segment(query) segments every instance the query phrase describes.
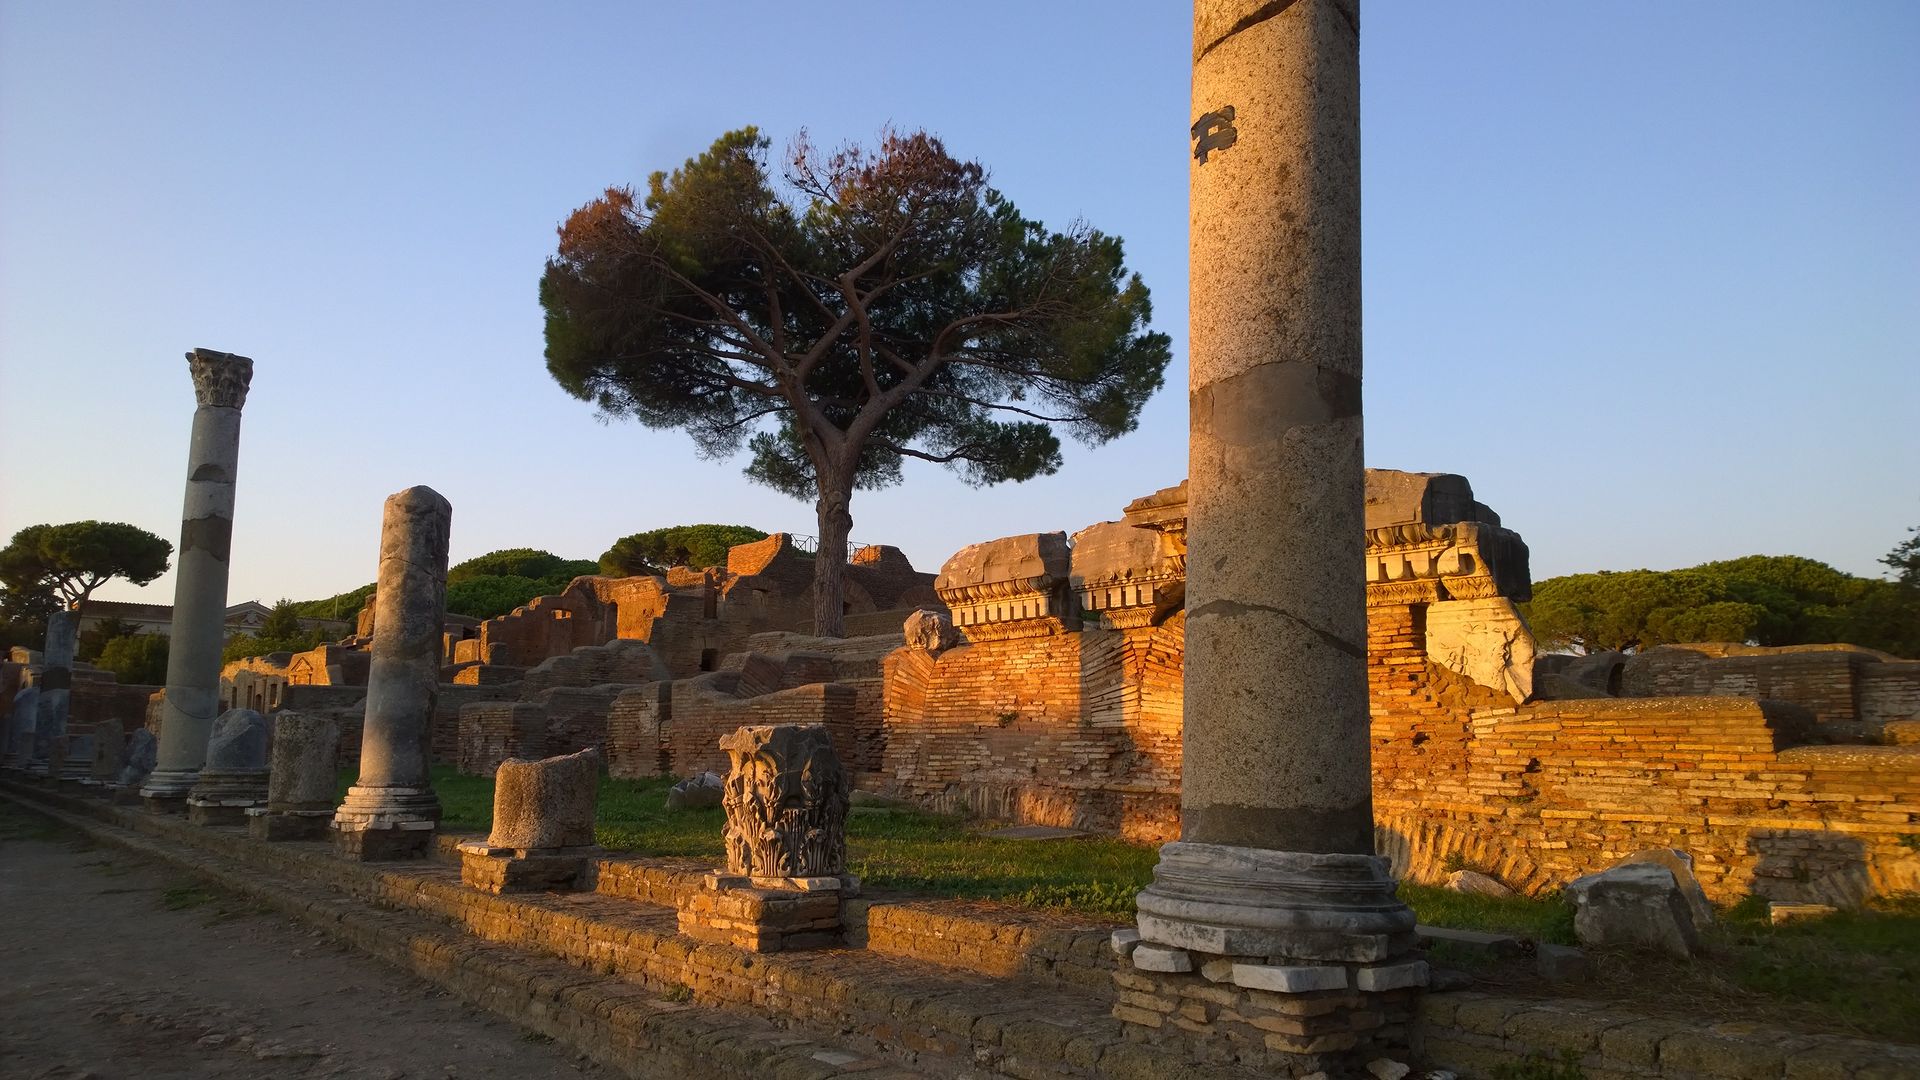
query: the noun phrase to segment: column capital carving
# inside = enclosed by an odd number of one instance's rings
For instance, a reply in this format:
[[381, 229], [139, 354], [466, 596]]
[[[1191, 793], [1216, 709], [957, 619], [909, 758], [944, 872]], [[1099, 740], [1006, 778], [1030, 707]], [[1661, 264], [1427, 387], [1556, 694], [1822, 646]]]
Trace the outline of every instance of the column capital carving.
[[186, 354], [194, 384], [197, 403], [200, 407], [212, 407], [240, 409], [244, 406], [254, 362], [248, 357], [206, 349], [196, 349]]

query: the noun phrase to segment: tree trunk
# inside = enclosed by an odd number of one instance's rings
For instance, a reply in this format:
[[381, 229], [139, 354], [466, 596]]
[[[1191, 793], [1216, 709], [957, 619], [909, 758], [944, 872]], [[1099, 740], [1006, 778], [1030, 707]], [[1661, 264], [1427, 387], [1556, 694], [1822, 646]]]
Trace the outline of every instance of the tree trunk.
[[845, 477], [824, 472], [818, 473], [819, 489], [816, 504], [818, 537], [813, 580], [815, 633], [818, 637], [845, 637], [844, 600], [844, 572], [848, 558], [847, 544], [852, 524], [850, 509], [852, 478], [850, 469]]

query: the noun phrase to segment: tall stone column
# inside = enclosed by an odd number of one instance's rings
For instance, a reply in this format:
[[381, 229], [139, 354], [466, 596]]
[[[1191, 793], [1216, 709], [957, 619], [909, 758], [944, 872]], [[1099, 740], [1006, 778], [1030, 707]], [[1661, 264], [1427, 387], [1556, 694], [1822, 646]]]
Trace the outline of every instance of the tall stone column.
[[213, 724], [219, 712], [219, 673], [224, 642], [230, 548], [241, 416], [253, 369], [251, 358], [198, 348], [187, 355], [198, 404], [192, 428], [181, 538], [175, 565], [176, 589], [171, 627], [165, 701], [157, 765], [139, 792], [149, 810], [183, 813], [187, 796], [198, 777]]
[[1181, 840], [1162, 847], [1153, 883], [1138, 897], [1138, 947], [1122, 939], [1137, 971], [1227, 982], [1248, 999], [1232, 1006], [1242, 1018], [1278, 1010], [1273, 1036], [1247, 1035], [1269, 1051], [1311, 1056], [1393, 1044], [1407, 1015], [1406, 988], [1425, 979], [1425, 967], [1410, 958], [1414, 917], [1396, 898], [1386, 862], [1373, 854], [1364, 596], [1364, 474], [1362, 450], [1358, 0], [1196, 0], [1190, 176], [1190, 438]]
[[369, 859], [418, 857], [428, 854], [441, 809], [428, 773], [432, 720], [439, 682], [451, 514], [450, 502], [428, 487], [416, 486], [390, 496], [385, 503], [365, 720], [361, 738], [360, 775], [334, 816], [336, 849], [351, 858]]
[[59, 610], [49, 614], [42, 653], [42, 669], [34, 684], [40, 688], [30, 771], [40, 775], [49, 772], [52, 757], [59, 756], [54, 747], [64, 745], [67, 733], [73, 665], [77, 649], [78, 612], [70, 610]]

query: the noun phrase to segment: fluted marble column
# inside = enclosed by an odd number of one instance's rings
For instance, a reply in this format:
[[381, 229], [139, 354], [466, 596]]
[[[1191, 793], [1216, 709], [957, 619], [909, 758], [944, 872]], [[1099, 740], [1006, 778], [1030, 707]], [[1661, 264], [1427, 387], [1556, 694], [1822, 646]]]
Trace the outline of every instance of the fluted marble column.
[[203, 764], [210, 732], [219, 711], [219, 674], [224, 641], [230, 549], [241, 417], [253, 369], [251, 358], [198, 348], [187, 355], [198, 405], [193, 421], [181, 538], [176, 563], [176, 589], [171, 628], [165, 699], [157, 766], [139, 791], [149, 810], [181, 812]]
[[1358, 0], [1199, 0], [1195, 7], [1190, 225], [1190, 450], [1181, 841], [1164, 846], [1153, 884], [1138, 898], [1140, 938], [1163, 948], [1298, 963], [1375, 963], [1410, 948], [1413, 915], [1395, 899], [1384, 861], [1373, 857], [1363, 567]]
[[337, 851], [363, 860], [426, 856], [441, 810], [428, 773], [432, 719], [437, 694], [442, 647], [451, 503], [428, 487], [418, 486], [391, 495], [385, 502], [365, 719], [361, 739], [360, 774], [333, 818]]

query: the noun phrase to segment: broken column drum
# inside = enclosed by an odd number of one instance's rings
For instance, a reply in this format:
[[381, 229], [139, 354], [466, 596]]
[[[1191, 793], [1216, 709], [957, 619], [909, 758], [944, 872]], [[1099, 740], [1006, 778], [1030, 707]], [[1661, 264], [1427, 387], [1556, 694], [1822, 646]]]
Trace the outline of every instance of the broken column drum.
[[390, 496], [385, 502], [365, 719], [362, 732], [359, 776], [333, 818], [337, 848], [346, 856], [367, 859], [423, 857], [429, 852], [441, 809], [428, 774], [432, 718], [438, 690], [451, 516], [450, 502], [429, 487], [415, 486]]
[[497, 767], [491, 832], [485, 841], [460, 844], [463, 883], [486, 892], [592, 889], [601, 849], [593, 843], [601, 759], [597, 750], [591, 747], [574, 754], [533, 761], [508, 758]]
[[[1126, 940], [1136, 970], [1195, 980], [1203, 968], [1239, 989], [1234, 1009], [1280, 1009], [1288, 1036], [1246, 1030], [1246, 1054], [1293, 1055], [1283, 1067], [1299, 1072], [1311, 1057], [1404, 1038], [1406, 1002], [1365, 1001], [1358, 996], [1424, 982], [1424, 966], [1412, 959], [1414, 916], [1396, 897], [1386, 861], [1373, 854], [1364, 588], [1364, 471], [1362, 462], [1358, 0], [1197, 0], [1194, 25], [1190, 183], [1190, 490], [1186, 527], [1185, 672], [1180, 840], [1162, 847], [1153, 882], [1138, 896], [1138, 947]], [[1336, 994], [1323, 1004], [1292, 996]]]
[[198, 348], [187, 355], [198, 406], [193, 420], [181, 537], [175, 564], [176, 581], [158, 762], [140, 790], [149, 809], [179, 812], [198, 777], [213, 724], [219, 712], [219, 679], [225, 635], [225, 616], [241, 415], [254, 366], [250, 358]]

